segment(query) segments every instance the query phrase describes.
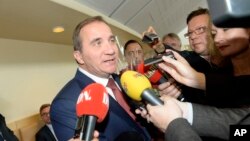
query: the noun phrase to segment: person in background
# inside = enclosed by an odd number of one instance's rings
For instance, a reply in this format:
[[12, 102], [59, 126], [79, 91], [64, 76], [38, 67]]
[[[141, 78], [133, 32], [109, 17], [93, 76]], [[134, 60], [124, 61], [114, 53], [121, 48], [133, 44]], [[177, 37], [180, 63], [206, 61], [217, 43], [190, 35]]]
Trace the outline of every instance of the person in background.
[[[199, 72], [205, 73], [216, 72], [230, 73], [231, 69], [232, 71], [231, 63], [228, 58], [229, 57], [222, 56], [218, 49], [215, 45], [213, 37], [214, 34], [212, 28], [212, 23], [210, 15], [209, 10], [205, 8], [199, 8], [189, 13], [186, 20], [188, 28], [188, 32], [184, 35], [189, 41], [190, 46], [193, 51], [184, 51], [186, 55], [182, 55], [182, 53], [178, 52], [180, 54], [184, 57], [193, 69]], [[186, 101], [203, 104], [214, 105], [219, 106], [223, 106], [223, 103], [219, 104], [218, 103], [214, 103], [214, 99], [209, 98], [205, 96], [205, 91], [200, 89], [194, 88], [182, 84], [181, 89]], [[167, 88], [163, 86], [159, 88], [162, 92], [167, 90]], [[167, 94], [166, 92], [163, 94]]]
[[162, 37], [162, 43], [171, 47], [175, 50], [177, 51], [181, 51], [181, 48], [182, 44], [180, 39], [178, 35], [174, 33], [169, 33], [165, 35]]
[[129, 40], [125, 43], [124, 48], [124, 54], [127, 64], [128, 62], [128, 68], [126, 68], [130, 70], [134, 70], [136, 69], [134, 67], [138, 64], [142, 63], [144, 60], [144, 53], [141, 45], [138, 41], [134, 40]]
[[[187, 17], [186, 22], [187, 20], [188, 31], [185, 35], [185, 37], [189, 39], [189, 43], [192, 50], [193, 51], [182, 50], [184, 51], [176, 51], [185, 58], [188, 62], [192, 68], [199, 72], [211, 72], [217, 70], [217, 65], [211, 62], [211, 58], [216, 58], [216, 56], [220, 56], [215, 50], [214, 46], [214, 42], [212, 36], [212, 24], [210, 16], [208, 9], [204, 8], [200, 8], [198, 9], [190, 12]], [[166, 82], [168, 83], [163, 83], [157, 87], [161, 95], [172, 95], [177, 98], [180, 95], [176, 94], [172, 94], [176, 91], [172, 88], [177, 86], [180, 87], [181, 91], [184, 96], [186, 101], [194, 102], [196, 103], [207, 104], [208, 102], [209, 101], [205, 99], [205, 94], [203, 90], [198, 89], [190, 87], [183, 85], [172, 85], [171, 86], [172, 82]], [[154, 27], [149, 27], [147, 31], [148, 32], [156, 33], [156, 31], [152, 28]], [[155, 45], [151, 47], [155, 49], [161, 45]], [[218, 59], [214, 59], [212, 60], [216, 60]], [[158, 43], [161, 44], [161, 42]]]
[[18, 139], [14, 134], [12, 130], [8, 128], [6, 124], [5, 118], [1, 113], [0, 115], [0, 141], [18, 141]]
[[[74, 50], [73, 55], [78, 65], [77, 71], [73, 79], [68, 82], [60, 91], [53, 100], [51, 107], [51, 121], [58, 140], [63, 141], [68, 140], [74, 136], [75, 132], [75, 127], [77, 122], [76, 107], [77, 100], [82, 90], [90, 84], [95, 83], [101, 84], [106, 88], [109, 95], [109, 110], [105, 118], [101, 123], [97, 123], [95, 128], [99, 133], [99, 141], [114, 141], [118, 136], [132, 132], [141, 137], [145, 141], [150, 141], [151, 137], [145, 128], [136, 122], [136, 117], [133, 112], [131, 112], [130, 105], [128, 103], [128, 97], [125, 93], [121, 91], [120, 79], [118, 75], [114, 73], [117, 71], [118, 58], [119, 54], [115, 36], [112, 32], [110, 27], [107, 22], [103, 20], [103, 18], [99, 16], [95, 16], [86, 19], [80, 22], [76, 27], [73, 34], [73, 38]], [[123, 99], [123, 103], [119, 102]]]
[[[194, 104], [191, 106], [181, 106], [179, 105], [184, 105], [172, 99], [172, 106], [180, 106], [182, 110], [177, 113], [171, 112], [166, 109], [166, 107], [178, 112], [175, 108], [170, 106], [171, 100], [165, 100], [165, 106], [157, 110], [149, 107], [148, 109], [150, 116], [157, 127], [166, 129], [169, 134], [175, 129], [173, 127], [179, 124], [183, 125], [178, 128], [190, 128], [186, 121], [180, 117], [188, 117], [187, 114], [193, 116], [191, 124], [193, 129], [202, 136], [217, 137], [221, 139], [228, 139], [229, 135], [229, 126], [232, 124], [250, 124], [250, 95], [244, 92], [248, 91], [250, 80], [250, 66], [246, 62], [250, 62], [250, 40], [249, 42], [250, 34], [250, 28], [218, 28], [214, 27], [214, 37], [215, 43], [222, 55], [230, 57], [233, 67], [232, 74], [224, 75], [219, 73], [215, 74], [204, 74], [200, 72], [196, 72], [188, 63], [185, 59], [175, 52], [173, 52], [178, 61], [162, 57], [166, 64], [159, 64], [160, 67], [174, 77], [177, 81], [189, 86], [206, 90], [207, 96], [211, 96], [214, 100], [229, 106], [222, 109]], [[163, 115], [159, 115], [159, 113], [164, 113], [168, 112], [173, 114]], [[165, 109], [168, 111], [163, 112], [161, 111]], [[168, 134], [166, 138], [171, 138]]]
[[198, 9], [191, 12], [188, 16], [186, 20], [188, 28], [188, 33], [184, 34], [185, 38], [188, 38], [190, 46], [193, 51], [193, 55], [189, 56], [191, 57], [185, 58], [189, 63], [196, 71], [203, 72], [210, 72], [217, 71], [219, 67], [220, 68], [223, 68], [229, 62], [223, 62], [225, 61], [229, 61], [223, 57], [215, 46], [213, 38], [213, 34], [211, 17], [208, 9], [204, 8], [198, 8]]
[[42, 120], [45, 124], [36, 134], [35, 136], [36, 140], [37, 141], [57, 141], [57, 139], [55, 135], [54, 131], [51, 124], [50, 115], [50, 106], [52, 105], [48, 104], [45, 104], [41, 105], [39, 112], [40, 114], [40, 116]]
[[185, 85], [196, 88], [201, 89], [206, 91], [206, 96], [213, 100], [215, 104], [214, 106], [220, 105], [224, 108], [225, 107], [242, 107], [249, 106], [250, 100], [250, 95], [245, 93], [248, 89], [250, 81], [250, 64], [245, 62], [250, 62], [250, 44], [249, 40], [250, 36], [250, 28], [218, 28], [214, 27], [214, 38], [216, 46], [219, 50], [223, 56], [230, 58], [233, 68], [230, 74], [216, 73], [203, 73], [195, 71], [183, 58], [176, 53], [175, 54], [177, 61], [173, 60], [165, 59], [168, 65], [169, 63], [172, 65], [167, 66], [160, 64], [161, 68], [166, 71], [177, 81]]

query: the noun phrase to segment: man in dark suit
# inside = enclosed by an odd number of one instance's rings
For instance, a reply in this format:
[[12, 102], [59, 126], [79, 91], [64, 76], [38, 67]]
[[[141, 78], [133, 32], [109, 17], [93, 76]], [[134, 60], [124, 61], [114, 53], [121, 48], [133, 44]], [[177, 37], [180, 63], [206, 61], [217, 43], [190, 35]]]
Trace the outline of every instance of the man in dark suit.
[[42, 120], [45, 124], [36, 134], [35, 136], [36, 140], [37, 141], [57, 141], [55, 134], [54, 136], [54, 131], [51, 124], [50, 117], [50, 113], [49, 115], [50, 110], [50, 106], [52, 105], [49, 104], [43, 104], [40, 108], [40, 115]]
[[190, 103], [177, 101], [175, 98], [167, 97], [167, 95], [164, 99], [164, 106], [155, 106], [147, 105], [148, 113], [148, 120], [154, 123], [154, 125], [158, 127], [161, 131], [165, 132], [165, 140], [170, 141], [201, 141], [200, 136], [215, 137], [221, 139], [228, 140], [230, 136], [229, 133], [230, 129], [230, 125], [239, 125], [237, 124], [243, 125], [250, 124], [250, 108], [221, 108], [221, 109], [214, 107], [197, 104], [192, 104]]
[[[97, 124], [95, 129], [100, 132], [99, 139], [101, 141], [113, 141], [122, 134], [129, 132], [137, 133], [139, 137], [142, 137], [146, 141], [152, 140], [147, 131], [134, 120], [133, 116], [118, 103], [113, 91], [108, 87], [106, 87], [110, 78], [115, 80], [116, 85], [120, 86], [119, 77], [113, 73], [115, 73], [117, 69], [118, 57], [118, 49], [115, 38], [109, 26], [100, 16], [93, 17], [88, 18], [81, 22], [77, 25], [73, 34], [73, 38], [74, 50], [73, 54], [75, 59], [79, 66], [76, 73], [75, 77], [66, 84], [54, 99], [51, 106], [51, 121], [58, 140], [65, 141], [73, 137], [75, 133], [75, 128], [77, 120], [76, 109], [76, 103], [80, 93], [88, 85], [96, 82], [105, 86], [109, 94], [109, 110], [105, 118], [102, 122]], [[125, 101], [128, 102], [125, 93], [120, 93], [125, 97]]]
[[14, 135], [13, 131], [8, 128], [6, 124], [5, 118], [1, 113], [0, 115], [0, 141], [18, 141], [18, 138]]

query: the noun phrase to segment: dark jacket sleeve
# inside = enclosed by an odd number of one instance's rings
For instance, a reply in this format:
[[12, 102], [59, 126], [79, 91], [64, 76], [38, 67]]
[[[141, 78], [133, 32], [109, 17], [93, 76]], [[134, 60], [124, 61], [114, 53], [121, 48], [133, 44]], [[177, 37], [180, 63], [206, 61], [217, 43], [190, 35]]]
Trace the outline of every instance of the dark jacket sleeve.
[[5, 120], [5, 119], [0, 113], [0, 131], [2, 132], [2, 136], [3, 136], [5, 140], [10, 141], [18, 141], [18, 138], [15, 136], [13, 131], [7, 127]]
[[201, 141], [201, 139], [197, 133], [193, 130], [191, 126], [186, 119], [182, 118], [178, 118], [178, 119], [173, 120], [169, 125], [166, 131], [165, 132], [165, 141]]
[[218, 137], [216, 138], [227, 139], [228, 141], [229, 137], [230, 125], [240, 124], [238, 123], [247, 116], [250, 112], [250, 108], [217, 108], [209, 106], [200, 105], [196, 104], [192, 104], [193, 106], [193, 122], [192, 126], [194, 130], [195, 131], [201, 136]]
[[230, 74], [211, 73], [207, 73], [205, 74], [206, 78], [206, 96], [211, 104], [212, 105], [217, 107], [226, 108], [233, 108], [237, 107], [250, 106], [250, 96], [247, 92], [249, 91], [250, 75], [240, 76], [234, 76]]

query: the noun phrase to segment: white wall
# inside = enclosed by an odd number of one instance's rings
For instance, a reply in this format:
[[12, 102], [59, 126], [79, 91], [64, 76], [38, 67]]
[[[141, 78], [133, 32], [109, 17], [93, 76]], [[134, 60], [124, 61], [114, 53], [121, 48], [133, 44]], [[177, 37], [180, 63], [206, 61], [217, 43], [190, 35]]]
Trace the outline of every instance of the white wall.
[[182, 31], [178, 33], [178, 35], [180, 38], [182, 42], [182, 45], [189, 45], [189, 43], [188, 39], [184, 37], [184, 34], [187, 33], [187, 27], [185, 27]]
[[69, 46], [54, 44], [45, 43], [14, 40], [0, 38], [0, 107], [0, 111], [6, 118], [7, 122], [9, 122], [23, 118], [33, 114], [38, 113], [40, 105], [44, 103], [50, 103], [51, 101], [58, 92], [65, 84], [66, 82], [74, 76], [76, 69], [76, 64], [73, 58], [72, 51], [73, 47]]

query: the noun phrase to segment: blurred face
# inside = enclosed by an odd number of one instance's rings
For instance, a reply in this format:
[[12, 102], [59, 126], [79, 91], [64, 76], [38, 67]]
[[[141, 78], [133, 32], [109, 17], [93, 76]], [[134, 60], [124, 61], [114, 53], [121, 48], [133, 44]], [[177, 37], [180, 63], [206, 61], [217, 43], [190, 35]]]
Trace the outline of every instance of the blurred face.
[[207, 55], [209, 54], [208, 50], [209, 42], [209, 38], [210, 34], [209, 29], [209, 15], [205, 14], [201, 15], [194, 17], [189, 21], [188, 26], [188, 37], [191, 48], [197, 53], [201, 55]]
[[236, 56], [242, 52], [243, 52], [249, 48], [249, 44], [250, 38], [249, 39], [250, 34], [250, 30], [249, 29], [239, 28], [215, 28], [216, 33], [214, 37], [215, 45], [219, 50], [222, 56], [229, 56], [231, 57]]
[[118, 49], [116, 44], [115, 37], [112, 32], [109, 26], [105, 23], [96, 21], [96, 22], [91, 23], [82, 28], [80, 32], [80, 37], [82, 40], [82, 51], [75, 51], [74, 54], [75, 59], [77, 60], [80, 65], [79, 66], [90, 73], [97, 76], [105, 78], [108, 78], [110, 74], [114, 73], [116, 70], [118, 59]]
[[163, 44], [169, 45], [170, 46], [174, 48], [175, 49], [180, 51], [181, 50], [181, 46], [179, 40], [175, 38], [167, 37], [163, 40]]
[[126, 60], [129, 64], [131, 63], [135, 63], [134, 65], [141, 63], [144, 59], [142, 47], [137, 43], [130, 43], [127, 47], [125, 51], [125, 56]]
[[45, 108], [40, 112], [42, 113], [40, 113], [42, 120], [43, 120], [45, 124], [50, 124], [51, 123], [50, 118], [50, 113], [49, 115], [50, 110], [50, 106], [49, 106]]

